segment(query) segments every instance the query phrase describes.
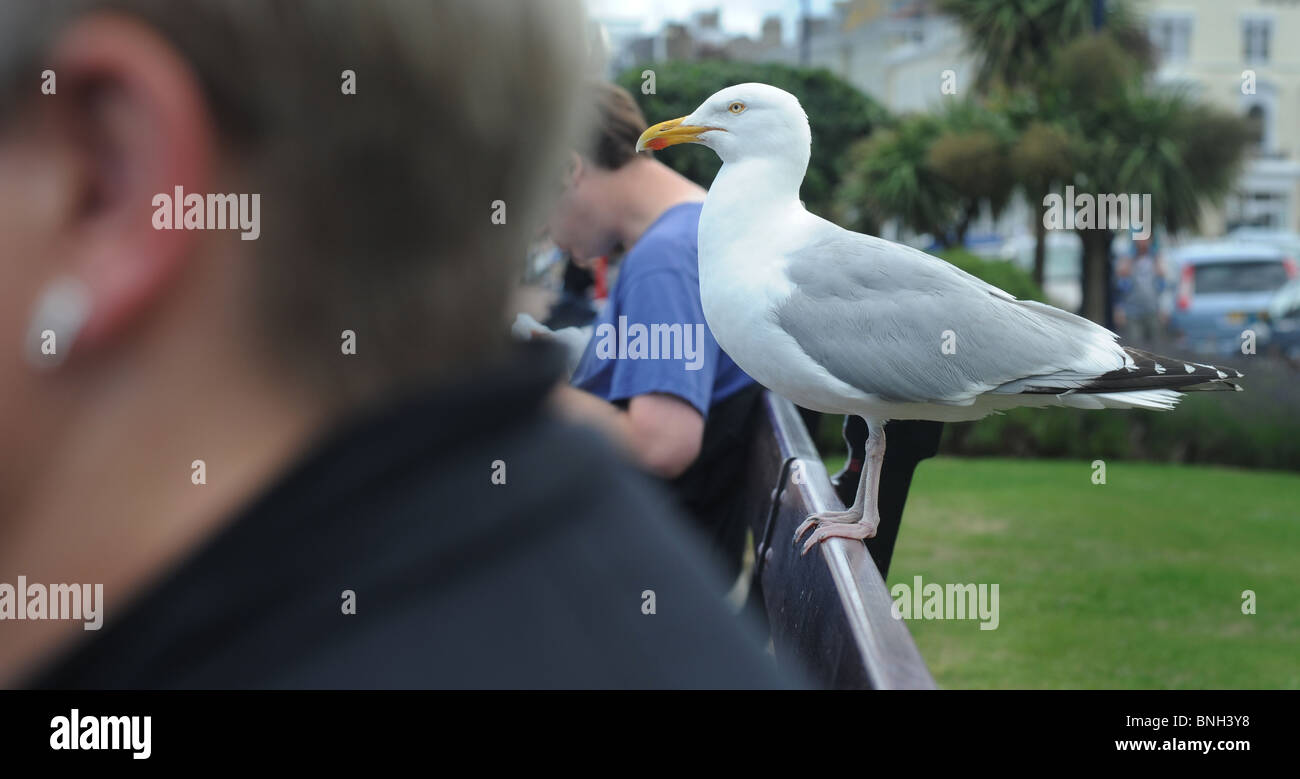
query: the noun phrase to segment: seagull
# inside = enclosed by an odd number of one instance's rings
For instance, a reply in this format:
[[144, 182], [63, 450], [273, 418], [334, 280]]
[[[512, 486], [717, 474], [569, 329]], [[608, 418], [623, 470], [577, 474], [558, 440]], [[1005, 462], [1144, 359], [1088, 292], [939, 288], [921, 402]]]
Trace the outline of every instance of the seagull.
[[752, 379], [801, 406], [824, 413], [860, 415], [870, 429], [864, 466], [852, 507], [812, 515], [796, 529], [794, 544], [815, 527], [801, 554], [829, 538], [873, 538], [879, 521], [877, 497], [888, 420], [971, 421], [1015, 407], [1132, 408], [1169, 411], [1188, 390], [1241, 390], [1238, 371], [1161, 356], [1118, 344], [1118, 335], [1090, 320], [1042, 303], [1019, 299], [930, 254], [873, 236], [851, 232], [805, 210], [798, 196], [812, 150], [809, 121], [796, 97], [770, 85], [746, 82], [714, 93], [690, 115], [650, 126], [636, 142], [637, 152], [693, 142], [714, 150], [723, 163], [707, 194], [699, 222], [698, 261], [703, 313], [719, 345]]

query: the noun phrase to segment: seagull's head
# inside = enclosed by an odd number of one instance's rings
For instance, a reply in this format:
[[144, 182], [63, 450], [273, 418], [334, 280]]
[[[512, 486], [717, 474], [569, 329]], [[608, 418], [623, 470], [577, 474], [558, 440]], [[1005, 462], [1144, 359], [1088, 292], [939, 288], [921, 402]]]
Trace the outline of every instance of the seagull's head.
[[784, 90], [762, 83], [746, 83], [728, 87], [713, 94], [688, 116], [659, 123], [647, 129], [638, 140], [636, 150], [659, 149], [682, 143], [698, 143], [713, 149], [725, 163], [760, 157], [790, 161], [801, 161], [806, 166], [810, 150], [811, 136], [807, 117], [797, 98]]

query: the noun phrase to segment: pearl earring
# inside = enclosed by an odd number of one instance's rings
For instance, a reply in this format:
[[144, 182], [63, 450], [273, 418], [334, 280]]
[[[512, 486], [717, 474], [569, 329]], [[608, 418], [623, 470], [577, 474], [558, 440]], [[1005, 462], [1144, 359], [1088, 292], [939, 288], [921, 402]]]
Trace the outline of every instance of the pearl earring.
[[66, 275], [57, 278], [48, 285], [40, 296], [34, 309], [28, 329], [24, 353], [29, 365], [38, 370], [49, 370], [55, 368], [65, 360], [88, 317], [90, 309], [90, 296], [86, 285], [78, 278]]

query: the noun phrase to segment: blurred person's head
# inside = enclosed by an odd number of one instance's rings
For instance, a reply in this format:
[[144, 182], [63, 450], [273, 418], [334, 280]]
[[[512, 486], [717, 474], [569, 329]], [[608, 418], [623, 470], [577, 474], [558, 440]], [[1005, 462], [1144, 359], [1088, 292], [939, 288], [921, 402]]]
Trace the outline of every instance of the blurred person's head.
[[646, 120], [632, 96], [624, 89], [608, 82], [588, 81], [584, 87], [589, 122], [579, 147], [571, 153], [560, 194], [553, 204], [549, 224], [550, 238], [562, 249], [571, 254], [576, 264], [588, 268], [596, 258], [610, 254], [622, 241], [620, 193], [630, 168], [653, 161], [648, 153], [638, 154], [635, 150], [637, 140], [646, 127]]
[[[504, 349], [503, 310], [508, 283], [535, 220], [535, 200], [571, 145], [572, 87], [583, 51], [577, 10], [566, 0], [533, 3], [481, 0], [256, 0], [45, 0], [0, 6], [0, 351], [0, 503], [9, 511], [69, 472], [75, 458], [97, 457], [105, 472], [121, 471], [122, 497], [154, 471], [127, 474], [127, 454], [174, 458], [179, 480], [188, 484], [190, 461], [237, 445], [246, 429], [259, 426], [269, 438], [281, 419], [336, 411], [468, 373]], [[256, 194], [261, 199], [258, 238], [242, 241], [240, 229], [157, 229], [158, 197], [179, 189], [187, 195]], [[96, 440], [117, 438], [122, 460], [90, 453]], [[241, 473], [264, 454], [248, 445], [247, 459], [228, 464]], [[506, 224], [494, 222], [496, 200], [506, 205]], [[344, 330], [354, 333], [355, 354], [346, 354]], [[216, 433], [193, 431], [225, 421]]]

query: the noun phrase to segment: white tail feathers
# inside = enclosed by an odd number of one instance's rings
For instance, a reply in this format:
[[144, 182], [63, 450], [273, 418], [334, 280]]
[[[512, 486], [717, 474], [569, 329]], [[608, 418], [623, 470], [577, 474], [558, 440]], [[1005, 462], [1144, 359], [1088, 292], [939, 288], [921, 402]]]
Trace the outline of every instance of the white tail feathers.
[[1172, 410], [1183, 397], [1182, 393], [1166, 389], [1151, 389], [1109, 393], [1069, 393], [1056, 396], [1061, 404], [1066, 406], [1087, 409], [1118, 408], [1135, 408], [1153, 410]]

